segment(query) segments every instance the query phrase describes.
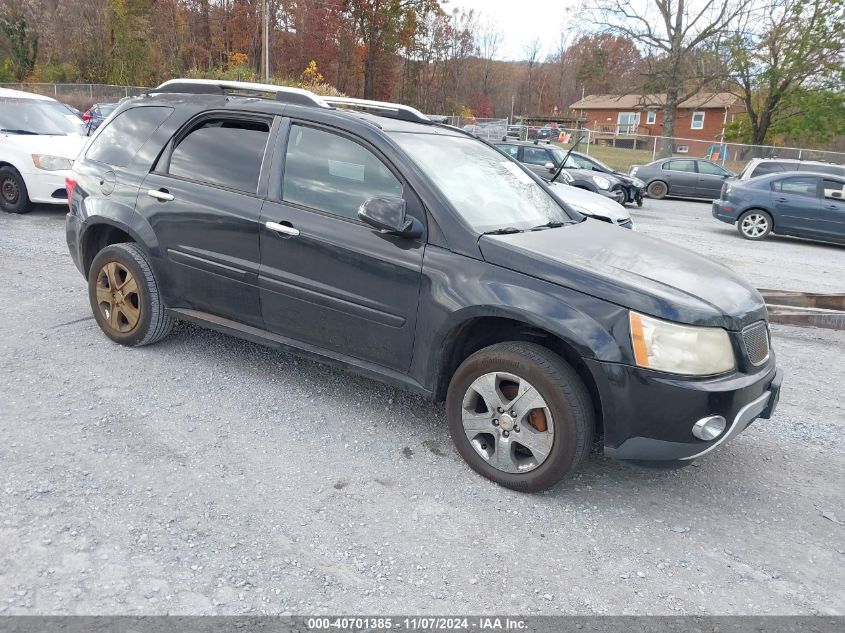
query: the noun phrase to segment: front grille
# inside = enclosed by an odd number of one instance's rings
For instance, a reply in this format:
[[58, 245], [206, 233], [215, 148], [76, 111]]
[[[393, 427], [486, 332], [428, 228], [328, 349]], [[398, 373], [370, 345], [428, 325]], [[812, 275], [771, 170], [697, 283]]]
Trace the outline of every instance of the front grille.
[[770, 345], [768, 328], [766, 322], [759, 322], [748, 327], [742, 331], [742, 336], [747, 355], [751, 363], [756, 366], [764, 363], [769, 358], [769, 347]]

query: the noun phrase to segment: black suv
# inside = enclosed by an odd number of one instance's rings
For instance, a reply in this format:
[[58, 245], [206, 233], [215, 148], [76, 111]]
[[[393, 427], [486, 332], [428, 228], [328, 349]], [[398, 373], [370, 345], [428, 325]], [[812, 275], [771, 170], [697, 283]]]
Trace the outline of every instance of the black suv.
[[605, 453], [618, 459], [686, 464], [716, 448], [759, 417], [767, 418], [776, 406], [781, 377], [770, 348], [766, 308], [758, 292], [729, 270], [675, 246], [580, 215], [552, 196], [543, 180], [486, 143], [401, 105], [339, 98], [321, 98], [302, 90], [231, 82], [177, 79], [122, 105], [83, 150], [68, 184], [67, 240], [73, 260], [87, 280], [91, 306], [100, 328], [113, 341], [134, 347], [162, 340], [177, 318], [340, 365], [445, 402], [449, 430], [460, 454], [476, 471], [505, 486], [524, 491], [544, 490], [572, 472], [588, 454], [593, 437], [603, 437]]

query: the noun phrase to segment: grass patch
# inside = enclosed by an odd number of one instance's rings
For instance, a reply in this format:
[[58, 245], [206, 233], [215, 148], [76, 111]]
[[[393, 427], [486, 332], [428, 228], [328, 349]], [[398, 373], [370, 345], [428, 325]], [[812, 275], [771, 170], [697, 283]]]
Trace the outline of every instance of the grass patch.
[[[643, 165], [649, 163], [653, 160], [652, 150], [638, 149], [637, 150], [606, 145], [590, 145], [587, 153], [587, 146], [582, 143], [576, 151], [589, 155], [622, 172], [628, 173], [633, 165]], [[745, 165], [745, 161], [726, 161], [723, 167], [738, 174]], [[679, 158], [695, 159], [704, 157], [690, 154], [674, 154]], [[572, 144], [552, 143], [564, 150], [570, 149]]]

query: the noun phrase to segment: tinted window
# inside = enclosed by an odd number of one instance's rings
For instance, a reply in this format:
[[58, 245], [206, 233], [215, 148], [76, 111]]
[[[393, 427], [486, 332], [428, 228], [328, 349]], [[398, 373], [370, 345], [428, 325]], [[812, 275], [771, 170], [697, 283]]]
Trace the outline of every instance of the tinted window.
[[105, 127], [96, 138], [86, 154], [87, 158], [114, 166], [127, 166], [155, 131], [172, 113], [172, 109], [167, 107], [137, 107], [122, 112]]
[[553, 162], [548, 152], [544, 148], [528, 147], [523, 147], [523, 162], [528, 164], [544, 166], [547, 163]]
[[663, 169], [666, 170], [688, 172], [695, 172], [694, 161], [688, 160], [676, 160], [674, 161], [669, 161], [663, 164]]
[[750, 176], [751, 177], [755, 177], [763, 175], [785, 171], [783, 163], [771, 162], [760, 162], [754, 169]]
[[828, 179], [824, 179], [823, 183], [824, 195], [825, 199], [831, 199], [845, 201], [845, 182]]
[[351, 219], [357, 218], [358, 207], [368, 199], [375, 197], [402, 197], [403, 186], [378, 157], [358, 143], [330, 132], [294, 125], [291, 129], [287, 150], [283, 187], [283, 200]]
[[266, 122], [222, 119], [212, 119], [205, 122], [190, 132], [175, 148], [170, 160], [169, 173], [176, 176], [251, 193], [256, 193], [261, 166], [269, 133], [269, 126]]
[[515, 159], [517, 158], [518, 152], [518, 146], [512, 145], [496, 145], [496, 147]]
[[820, 173], [845, 176], [845, 170], [842, 166], [830, 164], [802, 163], [798, 167], [798, 171], [810, 171]]
[[720, 176], [728, 174], [724, 169], [712, 163], [704, 161], [698, 161], [698, 167], [699, 173], [711, 175], [718, 175]]
[[815, 197], [817, 196], [817, 178], [809, 176], [795, 177], [785, 178], [781, 180], [773, 181], [772, 186], [773, 190], [778, 192]]

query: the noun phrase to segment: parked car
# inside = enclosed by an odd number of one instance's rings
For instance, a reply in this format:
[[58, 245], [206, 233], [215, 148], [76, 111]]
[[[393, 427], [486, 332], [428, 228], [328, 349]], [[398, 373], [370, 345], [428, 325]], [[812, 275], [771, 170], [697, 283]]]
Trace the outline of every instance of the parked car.
[[[172, 80], [145, 97], [126, 101], [100, 129], [74, 167], [66, 232], [71, 257], [86, 279], [94, 319], [108, 338], [126, 346], [140, 346], [162, 340], [177, 318], [349, 368], [445, 403], [448, 428], [460, 454], [474, 470], [504, 486], [523, 491], [544, 490], [573, 472], [588, 454], [594, 434], [603, 437], [605, 454], [618, 459], [688, 464], [718, 448], [758, 417], [769, 418], [777, 403], [782, 376], [770, 346], [765, 302], [754, 287], [721, 265], [663, 241], [590, 220], [558, 201], [540, 178], [477, 138], [451, 127], [435, 123], [411, 107], [339, 97], [320, 97], [301, 89], [215, 80]], [[248, 98], [269, 93], [276, 99]]]
[[619, 179], [623, 184], [623, 188], [626, 194], [626, 198], [624, 202], [635, 202], [638, 206], [642, 206], [645, 189], [645, 183], [640, 179], [634, 176], [630, 176], [612, 168], [594, 157], [588, 155], [572, 151], [569, 160], [580, 169], [596, 171], [602, 173], [611, 175]]
[[86, 122], [86, 130], [90, 136], [117, 107], [119, 103], [97, 103], [83, 113], [82, 120]]
[[762, 240], [772, 233], [834, 242], [845, 243], [845, 175], [837, 176], [824, 173], [800, 172], [786, 172], [762, 176], [747, 180], [738, 180], [725, 183], [720, 198], [712, 203], [712, 212], [714, 217], [724, 222], [735, 224], [740, 235], [748, 240]]
[[62, 204], [67, 201], [65, 182], [73, 161], [85, 143], [83, 124], [65, 106], [52, 98], [20, 91], [0, 88], [0, 208], [7, 213], [25, 213], [31, 210], [33, 203]]
[[[547, 181], [551, 179], [566, 156], [566, 152], [557, 147], [551, 147], [529, 142], [500, 142], [493, 144], [498, 148]], [[570, 185], [603, 195], [621, 204], [625, 201], [627, 196], [622, 181], [614, 176], [582, 169], [573, 161], [567, 161], [565, 171], [571, 178]]]
[[652, 198], [661, 199], [667, 196], [704, 198], [712, 200], [718, 197], [723, 183], [727, 178], [734, 177], [733, 173], [717, 164], [703, 159], [692, 159], [671, 157], [657, 160], [643, 166], [633, 166], [629, 176], [636, 177], [645, 182], [647, 195]]
[[549, 186], [552, 194], [562, 203], [569, 206], [583, 215], [628, 229], [635, 229], [633, 221], [627, 209], [622, 205], [606, 197], [581, 188], [571, 186], [566, 182], [549, 182]]
[[753, 158], [746, 165], [737, 177], [738, 180], [746, 180], [763, 175], [793, 171], [803, 171], [830, 174], [840, 176], [845, 176], [845, 166], [817, 161], [808, 161], [792, 159]]

